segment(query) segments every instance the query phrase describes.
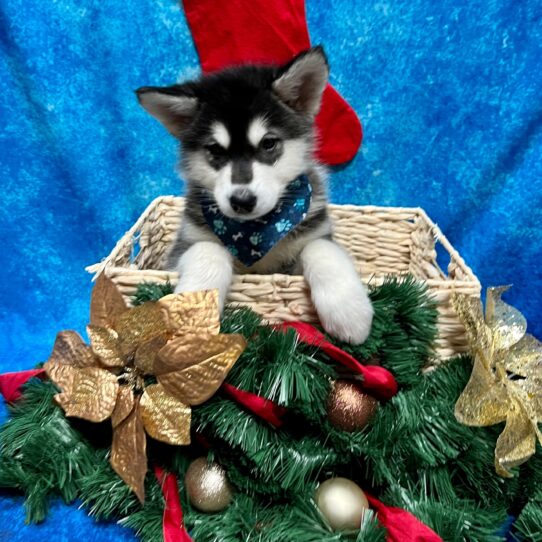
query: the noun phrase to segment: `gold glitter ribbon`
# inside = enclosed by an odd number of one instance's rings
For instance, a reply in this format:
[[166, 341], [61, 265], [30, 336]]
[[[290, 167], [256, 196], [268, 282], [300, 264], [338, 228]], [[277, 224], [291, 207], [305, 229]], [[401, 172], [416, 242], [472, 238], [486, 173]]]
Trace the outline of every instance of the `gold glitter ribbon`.
[[489, 426], [506, 421], [505, 428], [497, 440], [495, 452], [495, 468], [498, 474], [504, 477], [512, 477], [510, 469], [527, 461], [536, 452], [536, 441], [542, 442], [542, 435], [538, 426], [542, 419], [542, 343], [532, 336], [526, 333], [527, 321], [520, 311], [502, 301], [501, 296], [510, 286], [488, 288], [485, 314], [480, 300], [469, 296], [456, 294], [452, 295], [452, 303], [466, 330], [474, 358], [473, 370], [470, 379], [455, 406], [455, 416], [461, 423], [472, 426]]
[[[172, 445], [185, 445], [190, 443], [191, 406], [203, 403], [215, 393], [246, 346], [245, 338], [237, 334], [221, 334], [217, 290], [168, 295], [155, 302], [148, 302], [138, 307], [128, 308], [114, 283], [103, 274], [98, 279], [92, 293], [90, 324], [87, 328], [91, 347], [74, 331], [62, 331], [57, 336], [52, 354], [44, 366], [49, 377], [61, 390], [54, 398], [67, 415], [95, 422], [111, 419], [113, 434], [110, 463], [143, 503], [144, 499], [144, 481], [147, 470], [146, 435]], [[150, 375], [158, 382], [147, 385]]]

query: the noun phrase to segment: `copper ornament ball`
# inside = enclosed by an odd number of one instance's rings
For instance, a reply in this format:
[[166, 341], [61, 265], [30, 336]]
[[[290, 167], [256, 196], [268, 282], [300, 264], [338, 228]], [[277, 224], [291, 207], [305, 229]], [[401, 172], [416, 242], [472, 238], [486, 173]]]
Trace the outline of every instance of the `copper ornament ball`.
[[362, 391], [355, 382], [344, 380], [338, 380], [334, 382], [333, 387], [328, 397], [327, 406], [327, 416], [331, 424], [335, 427], [344, 431], [350, 432], [362, 430], [375, 414], [378, 407], [378, 400]]
[[337, 477], [326, 480], [318, 486], [314, 498], [317, 506], [333, 530], [351, 530], [360, 529], [364, 513], [370, 507], [367, 498], [361, 488], [355, 483], [347, 478]]
[[190, 503], [196, 508], [203, 512], [218, 512], [224, 510], [231, 502], [233, 495], [232, 490], [227, 478], [225, 470], [218, 463], [209, 463], [206, 457], [200, 457], [192, 462], [187, 469], [185, 476], [185, 485]]

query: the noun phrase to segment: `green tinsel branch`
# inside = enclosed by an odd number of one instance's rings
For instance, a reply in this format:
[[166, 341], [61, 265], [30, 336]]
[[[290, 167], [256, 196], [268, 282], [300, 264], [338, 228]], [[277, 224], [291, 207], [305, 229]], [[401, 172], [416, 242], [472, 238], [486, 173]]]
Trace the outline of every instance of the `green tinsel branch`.
[[535, 456], [522, 466], [518, 482], [518, 489], [517, 494], [519, 497], [514, 504], [513, 514], [520, 514], [515, 525], [516, 533], [515, 539], [521, 542], [529, 541], [536, 542], [542, 542], [542, 447], [538, 444]]
[[173, 288], [170, 282], [166, 281], [165, 283], [152, 283], [144, 282], [138, 285], [136, 293], [132, 300], [133, 305], [142, 305], [144, 302], [157, 300], [169, 294], [173, 293]]
[[[383, 502], [410, 510], [447, 540], [500, 541], [495, 533], [509, 511], [519, 515], [517, 526], [518, 539], [537, 540], [542, 513], [542, 464], [537, 457], [521, 468], [514, 480], [503, 480], [494, 474], [493, 453], [499, 427], [486, 429], [461, 426], [453, 415], [454, 404], [470, 376], [471, 359], [460, 357], [425, 375], [421, 371], [431, 357], [436, 330], [436, 311], [423, 286], [411, 280], [390, 280], [370, 292], [375, 309], [373, 332], [362, 347], [342, 346], [363, 362], [376, 359], [394, 373], [401, 386], [400, 394], [381, 406], [372, 422], [362, 432], [346, 433], [333, 428], [326, 418], [325, 406], [331, 383], [340, 374], [339, 368], [316, 348], [299, 344], [293, 332], [281, 333], [260, 325], [260, 318], [249, 310], [225, 311], [221, 331], [244, 333], [250, 344], [227, 378], [231, 384], [271, 399], [289, 409], [285, 425], [278, 431], [219, 393], [207, 403], [193, 409], [193, 428], [204, 435], [211, 447], [208, 451], [194, 444], [186, 448], [171, 447], [149, 440], [149, 463], [159, 462], [178, 477], [186, 523], [196, 542], [255, 540], [262, 542], [353, 542], [385, 540], [385, 533], [368, 513], [359, 533], [332, 533], [311, 500], [317, 481], [342, 474], [382, 497]], [[11, 418], [0, 430], [0, 485], [25, 492], [28, 521], [40, 521], [46, 516], [48, 495], [59, 495], [68, 503], [79, 497], [91, 515], [103, 519], [120, 519], [122, 524], [135, 529], [143, 541], [159, 541], [162, 537], [163, 496], [152, 472], [146, 477], [146, 502], [143, 508], [107, 463], [111, 434], [108, 424], [93, 425], [66, 419], [53, 401], [54, 385], [37, 381], [27, 385], [23, 399], [11, 408]], [[237, 492], [232, 505], [220, 514], [202, 514], [190, 506], [183, 487], [184, 474], [193, 457], [207, 454], [224, 465]], [[136, 303], [170, 294], [172, 287], [148, 284], [139, 287]]]
[[10, 408], [10, 418], [1, 429], [0, 460], [0, 487], [16, 488], [26, 495], [26, 503], [27, 521], [34, 522], [42, 521], [46, 517], [48, 509], [48, 493], [57, 493], [68, 503], [74, 501], [78, 495], [80, 477], [91, 472], [97, 462], [96, 451], [71, 424], [60, 409], [54, 406], [52, 398], [56, 390], [52, 383], [31, 382], [28, 386], [25, 394], [16, 405]]

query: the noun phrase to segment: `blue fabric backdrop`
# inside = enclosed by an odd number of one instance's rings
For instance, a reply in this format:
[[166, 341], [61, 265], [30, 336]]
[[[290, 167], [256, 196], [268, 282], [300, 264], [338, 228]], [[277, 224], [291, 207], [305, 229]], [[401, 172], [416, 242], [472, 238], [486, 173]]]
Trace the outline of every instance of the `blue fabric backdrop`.
[[[435, 219], [485, 285], [516, 284], [507, 298], [528, 316], [531, 331], [542, 337], [540, 250], [542, 227], [542, 23], [542, 8], [538, 0], [443, 0], [434, 3], [423, 0], [307, 0], [308, 25], [314, 43], [325, 43], [332, 67], [331, 81], [359, 113], [365, 128], [364, 144], [355, 161], [331, 177], [332, 200], [340, 203], [421, 206]], [[83, 266], [100, 260], [155, 196], [181, 191], [175, 172], [176, 144], [137, 104], [132, 90], [144, 84], [167, 84], [197, 75], [198, 61], [185, 19], [175, 0], [93, 0], [79, 1], [0, 0], [0, 84], [2, 192], [0, 202], [1, 265], [0, 314], [0, 371], [23, 369], [47, 358], [56, 332], [70, 327], [83, 332], [87, 318], [90, 283]], [[132, 540], [132, 535], [115, 526], [97, 527], [81, 511], [56, 505], [47, 523], [18, 532], [23, 525], [22, 499], [4, 495], [0, 505], [0, 540]]]

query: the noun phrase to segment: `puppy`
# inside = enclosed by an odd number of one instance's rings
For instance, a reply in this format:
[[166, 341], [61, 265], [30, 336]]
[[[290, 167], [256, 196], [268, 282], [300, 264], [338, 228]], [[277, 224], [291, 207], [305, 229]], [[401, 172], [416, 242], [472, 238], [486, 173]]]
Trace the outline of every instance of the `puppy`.
[[181, 172], [186, 182], [186, 204], [181, 228], [169, 259], [170, 268], [178, 270], [180, 277], [176, 292], [217, 288], [223, 305], [234, 273], [302, 273], [310, 287], [313, 302], [324, 329], [340, 340], [358, 344], [367, 339], [371, 326], [373, 309], [365, 289], [348, 254], [332, 240], [332, 225], [328, 216], [325, 174], [314, 156], [314, 119], [319, 110], [329, 71], [326, 57], [322, 47], [314, 47], [300, 54], [287, 64], [280, 66], [243, 66], [229, 69], [182, 84], [165, 87], [143, 87], [136, 91], [140, 104], [182, 143]]

